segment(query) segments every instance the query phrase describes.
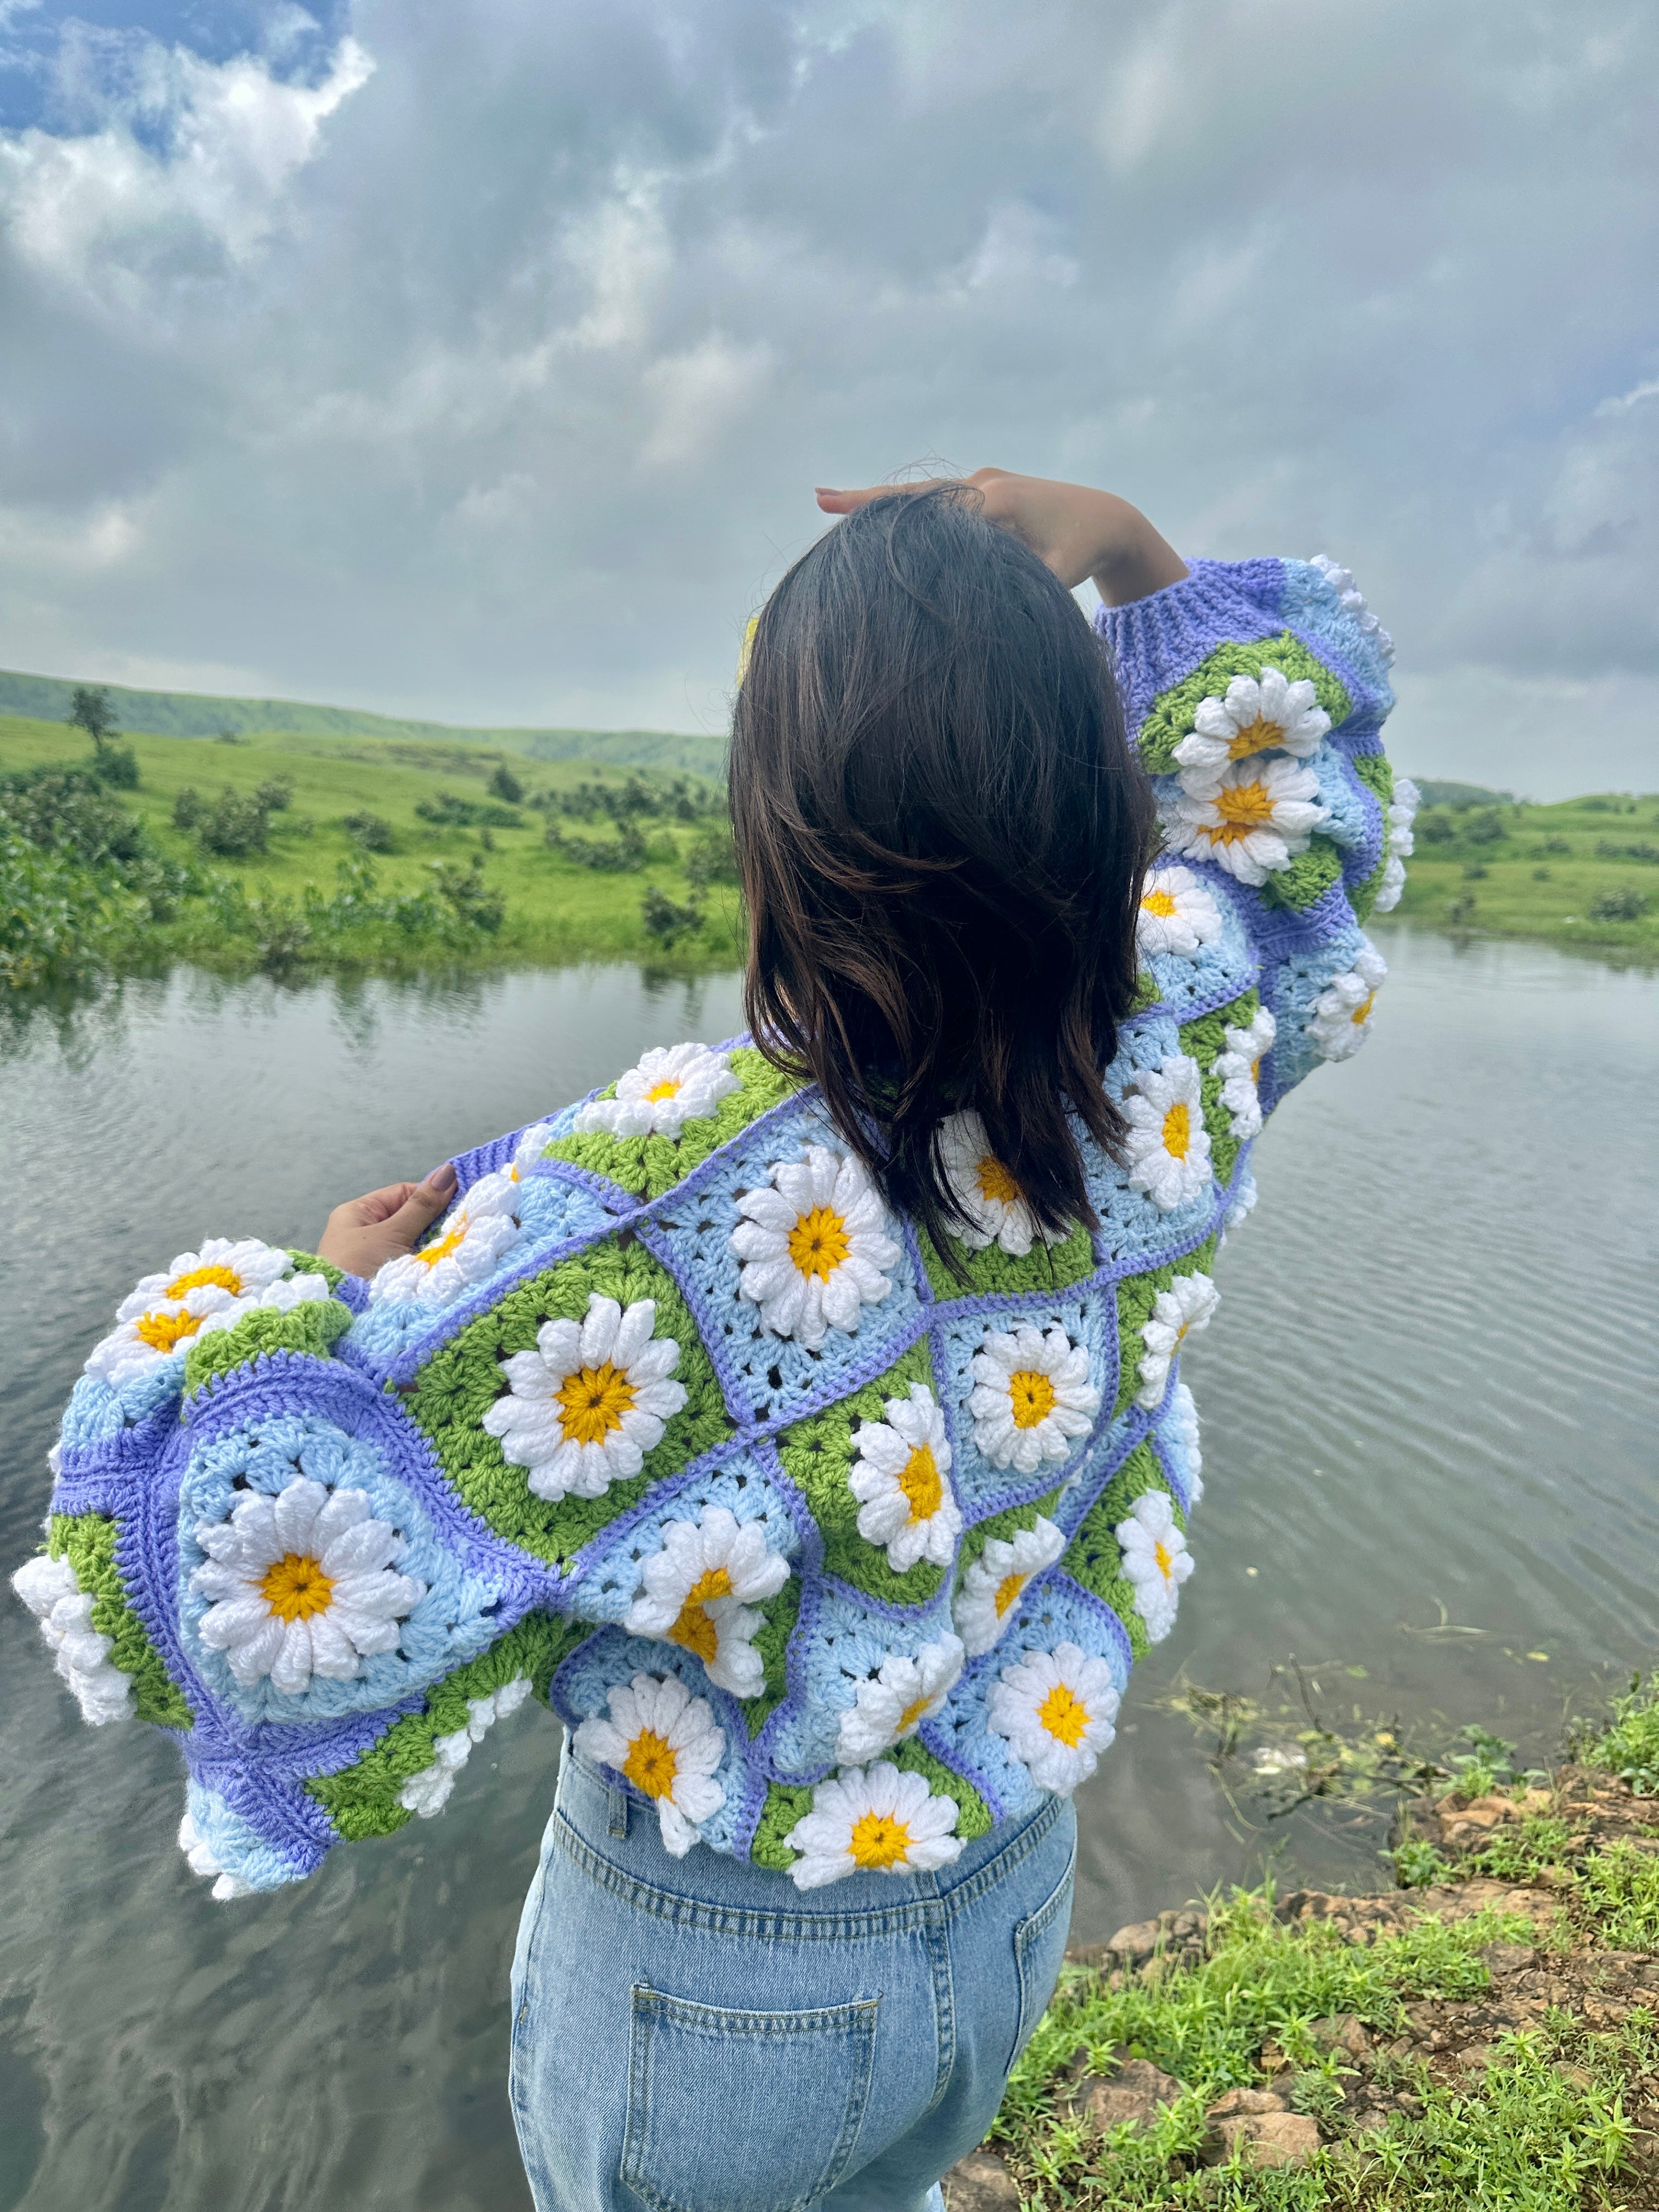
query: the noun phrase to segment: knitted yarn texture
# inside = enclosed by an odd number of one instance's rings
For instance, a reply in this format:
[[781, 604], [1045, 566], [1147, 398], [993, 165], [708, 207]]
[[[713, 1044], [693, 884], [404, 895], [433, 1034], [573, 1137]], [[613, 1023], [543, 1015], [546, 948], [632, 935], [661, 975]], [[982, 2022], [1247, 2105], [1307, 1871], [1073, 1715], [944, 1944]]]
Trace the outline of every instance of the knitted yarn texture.
[[1188, 1522], [1202, 1490], [1196, 1409], [1179, 1373], [1183, 1344], [1216, 1310], [1215, 1254], [1255, 1201], [1249, 1149], [1272, 1107], [1321, 1060], [1346, 1058], [1364, 1040], [1385, 968], [1359, 925], [1399, 893], [1415, 796], [1381, 752], [1390, 647], [1345, 569], [1270, 560], [1196, 563], [1187, 580], [1098, 618], [1158, 800], [1165, 848], [1147, 878], [1139, 928], [1144, 988], [1106, 1079], [1129, 1124], [1121, 1164], [1079, 1133], [1097, 1225], [1045, 1238], [972, 1115], [948, 1125], [941, 1152], [961, 1203], [963, 1284], [913, 1223], [894, 1218], [812, 1090], [781, 1077], [747, 1039], [658, 1048], [605, 1091], [458, 1159], [459, 1197], [425, 1247], [365, 1282], [252, 1237], [209, 1239], [140, 1281], [89, 1358], [64, 1416], [45, 1550], [14, 1577], [89, 1723], [145, 1718], [174, 1735], [187, 1771], [180, 1848], [222, 1899], [303, 1878], [331, 1847], [441, 1813], [485, 1732], [525, 1703], [550, 1707], [625, 1791], [655, 1811], [666, 1849], [730, 1851], [814, 1888], [856, 1870], [939, 1869], [973, 1838], [1086, 1779], [1108, 1747], [1133, 1658], [1170, 1632], [1195, 1561]]

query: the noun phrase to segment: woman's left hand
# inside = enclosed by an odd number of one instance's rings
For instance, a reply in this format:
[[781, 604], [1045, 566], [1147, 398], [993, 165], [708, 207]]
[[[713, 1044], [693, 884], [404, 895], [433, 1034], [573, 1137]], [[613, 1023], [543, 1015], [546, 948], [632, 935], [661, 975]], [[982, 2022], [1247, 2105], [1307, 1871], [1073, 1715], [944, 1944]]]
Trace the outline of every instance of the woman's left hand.
[[319, 1256], [354, 1276], [369, 1279], [389, 1260], [409, 1254], [453, 1197], [457, 1181], [453, 1164], [447, 1161], [418, 1183], [401, 1182], [384, 1187], [333, 1209], [315, 1249]]

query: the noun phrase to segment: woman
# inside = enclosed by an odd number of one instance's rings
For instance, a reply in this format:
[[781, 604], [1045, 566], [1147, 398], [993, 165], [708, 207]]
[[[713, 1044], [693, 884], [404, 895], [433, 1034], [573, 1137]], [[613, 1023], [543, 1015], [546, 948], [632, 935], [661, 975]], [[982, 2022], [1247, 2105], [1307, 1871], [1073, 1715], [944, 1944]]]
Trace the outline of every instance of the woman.
[[[48, 1551], [17, 1577], [89, 1719], [136, 1711], [177, 1730], [190, 1777], [181, 1844], [222, 1897], [302, 1877], [331, 1845], [438, 1813], [486, 1729], [526, 1698], [550, 1701], [572, 1735], [514, 1965], [513, 2109], [538, 2206], [733, 2211], [938, 2206], [939, 2176], [982, 2136], [1059, 1972], [1071, 1905], [1074, 1790], [1109, 1743], [1131, 1660], [1173, 1624], [1200, 1483], [1196, 1419], [1178, 1353], [1215, 1306], [1212, 1255], [1255, 1199], [1248, 1155], [1264, 1112], [1314, 1064], [1358, 1048], [1383, 969], [1358, 923], [1398, 893], [1413, 797], [1382, 757], [1387, 638], [1330, 564], [1182, 562], [1136, 510], [1108, 495], [987, 470], [961, 485], [818, 495], [841, 521], [785, 576], [756, 625], [733, 719], [730, 797], [750, 932], [747, 1039], [656, 1049], [606, 1091], [435, 1171], [336, 1210], [314, 1256], [216, 1239], [138, 1285], [66, 1413]], [[1069, 593], [1088, 575], [1105, 602], [1096, 637]]]

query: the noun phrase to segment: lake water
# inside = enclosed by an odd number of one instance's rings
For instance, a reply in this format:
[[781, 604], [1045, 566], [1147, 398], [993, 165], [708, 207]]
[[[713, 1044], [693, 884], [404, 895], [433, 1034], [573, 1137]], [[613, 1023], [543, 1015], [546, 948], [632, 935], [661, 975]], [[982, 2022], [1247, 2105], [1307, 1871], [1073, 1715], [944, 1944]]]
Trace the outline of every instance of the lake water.
[[[1383, 1826], [1364, 1805], [1322, 1802], [1276, 1820], [1244, 1754], [1212, 1771], [1209, 1744], [1175, 1705], [1186, 1686], [1299, 1699], [1359, 1742], [1384, 1715], [1432, 1740], [1475, 1719], [1547, 1759], [1565, 1718], [1659, 1656], [1655, 1233], [1659, 1206], [1659, 981], [1522, 946], [1455, 945], [1400, 931], [1382, 940], [1394, 969], [1367, 1051], [1296, 1092], [1257, 1148], [1262, 1204], [1220, 1260], [1221, 1311], [1187, 1363], [1204, 1419], [1207, 1496], [1194, 1529], [1198, 1564], [1175, 1635], [1133, 1678], [1119, 1741], [1079, 1801], [1085, 1842], [1074, 1933], [1082, 1940], [1274, 1862], [1285, 1875], [1375, 1886]], [[0, 1855], [0, 2212], [277, 2212], [277, 2208], [513, 2212], [528, 2204], [507, 2114], [505, 1984], [517, 1914], [552, 1792], [557, 1731], [528, 1710], [487, 1740], [441, 1819], [339, 1853], [311, 1884], [240, 1905], [214, 1905], [173, 1845], [180, 1797], [173, 1747], [148, 1729], [84, 1729], [20, 1605], [0, 1606], [5, 1831]], [[94, 1005], [24, 1018], [1, 1036], [0, 1559], [26, 1555], [47, 1494], [43, 1456], [77, 1365], [131, 1279], [204, 1231], [246, 1226], [282, 1243], [313, 1243], [330, 1203], [436, 1160], [604, 1080], [647, 1044], [740, 1027], [735, 978], [664, 983], [619, 968], [442, 984], [228, 985], [194, 975], [126, 985]]]

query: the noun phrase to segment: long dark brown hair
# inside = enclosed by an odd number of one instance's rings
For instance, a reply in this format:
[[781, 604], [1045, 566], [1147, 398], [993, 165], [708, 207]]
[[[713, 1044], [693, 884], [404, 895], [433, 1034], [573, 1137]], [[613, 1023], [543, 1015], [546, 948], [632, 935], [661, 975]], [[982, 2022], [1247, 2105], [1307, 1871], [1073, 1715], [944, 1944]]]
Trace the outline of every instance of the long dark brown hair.
[[1126, 1125], [1101, 1080], [1135, 992], [1134, 926], [1154, 814], [1149, 787], [1128, 747], [1109, 660], [1073, 598], [1030, 548], [981, 516], [977, 492], [949, 484], [876, 501], [840, 521], [790, 568], [761, 612], [736, 704], [728, 772], [732, 820], [751, 936], [744, 1004], [757, 1045], [775, 1064], [820, 1085], [831, 1117], [896, 1209], [923, 1225], [948, 1261], [947, 1231], [963, 1223], [939, 1156], [940, 1123], [962, 1109], [981, 1116], [990, 1146], [1046, 1231], [1094, 1218], [1068, 1106], [1100, 1145], [1115, 1149]]

